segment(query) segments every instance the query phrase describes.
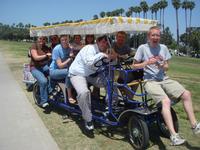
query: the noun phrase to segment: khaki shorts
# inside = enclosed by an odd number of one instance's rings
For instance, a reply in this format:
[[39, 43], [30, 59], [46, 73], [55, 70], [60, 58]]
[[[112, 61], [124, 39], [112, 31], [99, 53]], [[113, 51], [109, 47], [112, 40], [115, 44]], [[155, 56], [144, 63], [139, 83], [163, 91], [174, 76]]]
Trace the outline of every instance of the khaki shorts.
[[165, 79], [167, 80], [159, 81], [149, 81], [145, 82], [144, 87], [147, 92], [156, 102], [156, 104], [157, 104], [163, 100], [164, 98], [168, 97], [172, 100], [176, 101], [182, 95], [185, 90], [185, 89], [179, 82], [169, 79]]

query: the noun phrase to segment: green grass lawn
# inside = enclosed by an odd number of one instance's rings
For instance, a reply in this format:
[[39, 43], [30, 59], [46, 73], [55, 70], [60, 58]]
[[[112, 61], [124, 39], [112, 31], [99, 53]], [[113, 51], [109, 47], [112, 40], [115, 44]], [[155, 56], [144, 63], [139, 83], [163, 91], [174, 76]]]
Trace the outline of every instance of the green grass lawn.
[[[61, 150], [77, 150], [81, 149], [86, 150], [114, 150], [118, 149], [123, 150], [127, 150], [132, 149], [131, 145], [129, 144], [125, 134], [117, 129], [113, 129], [99, 128], [95, 129], [95, 138], [91, 139], [85, 136], [80, 130], [81, 122], [80, 118], [74, 117], [64, 122], [61, 116], [67, 112], [59, 109], [55, 109], [50, 112], [45, 112], [34, 104], [31, 92], [27, 92], [22, 82], [22, 67], [23, 63], [28, 62], [30, 58], [27, 58], [28, 49], [31, 45], [30, 43], [20, 42], [0, 41], [0, 51], [5, 57], [16, 79], [24, 90], [28, 98], [42, 119], [44, 123], [58, 144]], [[186, 87], [186, 88], [192, 92], [193, 104], [195, 112], [196, 117], [200, 120], [200, 93], [199, 95], [200, 87], [200, 59], [197, 59], [185, 57], [173, 57], [170, 63], [170, 68], [167, 74], [172, 78], [178, 81]], [[157, 127], [150, 128], [150, 143], [148, 149], [152, 150], [159, 149], [180, 149], [184, 150], [191, 149], [195, 150], [200, 149], [200, 138], [194, 137], [190, 129], [187, 117], [183, 109], [182, 103], [179, 103], [174, 107], [178, 115], [179, 119], [180, 131], [181, 135], [187, 139], [188, 143], [185, 145], [174, 147], [170, 146], [170, 142], [169, 139], [163, 138], [158, 131]]]

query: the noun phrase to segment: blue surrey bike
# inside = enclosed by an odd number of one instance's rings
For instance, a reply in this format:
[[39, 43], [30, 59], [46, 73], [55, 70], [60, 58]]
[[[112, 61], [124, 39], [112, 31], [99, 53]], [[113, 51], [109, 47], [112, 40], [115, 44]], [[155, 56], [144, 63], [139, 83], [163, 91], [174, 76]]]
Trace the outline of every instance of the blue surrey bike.
[[[156, 122], [161, 132], [164, 136], [169, 137], [169, 132], [165, 125], [164, 121], [161, 114], [161, 107], [154, 104], [152, 99], [148, 99], [148, 95], [143, 88], [143, 79], [142, 81], [143, 73], [143, 69], [130, 69], [130, 57], [122, 62], [116, 65], [111, 65], [106, 59], [102, 59], [95, 64], [96, 67], [98, 67], [97, 73], [101, 73], [107, 85], [106, 91], [108, 96], [108, 102], [105, 102], [106, 96], [105, 92], [101, 92], [99, 99], [92, 97], [92, 108], [93, 120], [102, 124], [115, 127], [120, 127], [127, 126], [128, 130], [129, 140], [132, 146], [136, 149], [144, 149], [148, 146], [149, 140], [149, 126]], [[53, 97], [51, 94], [49, 99], [49, 103], [56, 107], [58, 107], [66, 110], [70, 113], [75, 113], [81, 115], [81, 111], [77, 104], [70, 104], [65, 97], [66, 95], [60, 83], [58, 81], [55, 87]], [[33, 87], [33, 94], [36, 105], [39, 100], [39, 87], [36, 81]], [[175, 112], [172, 108], [172, 114], [175, 128], [178, 132], [178, 120]], [[113, 107], [112, 102], [113, 96], [118, 97], [119, 100], [117, 106]], [[117, 87], [118, 91], [113, 90], [113, 86]], [[118, 79], [115, 78], [119, 75]]]
[[[99, 122], [108, 126], [115, 127], [122, 127], [127, 126], [128, 138], [132, 146], [136, 149], [144, 149], [148, 147], [149, 139], [149, 130], [151, 124], [156, 123], [161, 132], [164, 136], [169, 137], [170, 135], [165, 123], [161, 114], [161, 105], [155, 105], [152, 99], [149, 98], [143, 87], [144, 82], [143, 79], [143, 69], [131, 69], [130, 64], [132, 57], [130, 57], [117, 64], [113, 64], [104, 59], [99, 60], [95, 65], [98, 68], [97, 73], [102, 74], [102, 77], [106, 83], [106, 90], [101, 92], [98, 98], [92, 97], [92, 117], [94, 121]], [[118, 31], [135, 32], [146, 32], [152, 26], [156, 24], [156, 21], [144, 19], [135, 18], [117, 17], [111, 17], [107, 18], [103, 18], [98, 20], [89, 21], [85, 23], [79, 23], [70, 25], [68, 24], [60, 26], [58, 25], [52, 26], [51, 28], [47, 27], [39, 28], [31, 28], [30, 32], [31, 36], [37, 36], [41, 35], [47, 36], [51, 35], [55, 33], [62, 34], [78, 34], [82, 35], [89, 34], [111, 34]], [[62, 108], [63, 109], [70, 113], [75, 113], [81, 116], [81, 110], [77, 104], [70, 104], [67, 99], [67, 94], [66, 96], [65, 89], [61, 83], [57, 82], [52, 97], [52, 93], [49, 98], [49, 103], [56, 107]], [[37, 104], [39, 97], [39, 87], [36, 81], [33, 87], [33, 94], [36, 104]], [[175, 130], [178, 131], [178, 120], [175, 112], [172, 107], [171, 111], [174, 124]], [[113, 97], [117, 97], [118, 101], [117, 106], [113, 107], [112, 103]], [[114, 90], [116, 87], [118, 90]]]

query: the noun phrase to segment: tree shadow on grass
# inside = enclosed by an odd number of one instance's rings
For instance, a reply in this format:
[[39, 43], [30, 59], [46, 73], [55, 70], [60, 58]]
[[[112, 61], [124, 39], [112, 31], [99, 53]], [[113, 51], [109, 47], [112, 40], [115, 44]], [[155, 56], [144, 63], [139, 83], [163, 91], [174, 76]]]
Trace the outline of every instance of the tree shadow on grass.
[[[85, 129], [84, 122], [81, 115], [79, 114], [73, 113], [63, 109], [62, 108], [51, 105], [49, 106], [47, 110], [46, 108], [44, 111], [45, 114], [49, 114], [52, 112], [54, 112], [61, 116], [63, 120], [63, 123], [75, 122], [78, 126], [83, 134], [89, 138], [94, 138], [94, 136], [100, 134], [108, 138], [113, 140], [117, 140], [125, 142], [130, 143], [129, 139], [127, 126], [120, 126], [118, 127], [109, 125], [101, 124], [100, 122], [96, 122], [95, 120], [94, 124], [95, 128], [93, 132], [89, 132]], [[150, 136], [150, 141], [154, 144], [149, 145], [148, 149], [149, 148], [155, 145], [158, 145], [159, 149], [165, 150], [166, 148], [166, 147], [163, 143], [160, 137], [161, 136], [157, 126], [155, 125], [154, 125], [149, 128]]]
[[[95, 128], [93, 132], [89, 132], [86, 130], [85, 129], [84, 122], [81, 115], [76, 113], [68, 112], [68, 111], [56, 106], [50, 105], [51, 106], [46, 109], [44, 109], [44, 113], [47, 114], [51, 114], [49, 113], [54, 112], [61, 116], [64, 125], [65, 124], [71, 122], [75, 122], [78, 126], [83, 134], [89, 138], [94, 138], [96, 134], [97, 135], [100, 134], [110, 139], [114, 140], [118, 140], [123, 142], [130, 143], [129, 139], [127, 126], [121, 126], [119, 127], [107, 125], [102, 124], [98, 122], [94, 122], [94, 124]], [[150, 143], [148, 148], [150, 148], [156, 145], [158, 146], [158, 149], [166, 150], [167, 149], [161, 138], [162, 137], [163, 137], [156, 123], [149, 126]], [[195, 150], [199, 150], [200, 148], [200, 147], [191, 146], [189, 143], [186, 143], [185, 146], [188, 149]]]
[[[161, 137], [163, 138], [167, 138], [163, 136], [158, 127], [156, 124], [152, 124], [150, 128], [149, 127], [150, 137], [150, 141], [153, 143], [152, 146], [155, 145], [159, 146], [158, 147], [158, 149], [166, 150], [168, 148], [164, 145], [167, 143], [163, 143], [163, 140], [162, 142]], [[200, 150], [200, 145], [199, 147], [190, 145], [187, 141], [186, 143], [181, 146], [185, 147], [190, 150]], [[168, 140], [170, 140], [169, 138]], [[178, 147], [177, 148], [178, 150]]]
[[131, 144], [129, 140], [129, 138], [127, 126], [116, 126], [104, 125], [103, 123], [103, 125], [100, 123], [95, 123], [95, 135], [98, 135], [99, 134], [104, 136], [105, 137], [115, 141], [118, 141], [132, 145]]
[[66, 124], [70, 122], [75, 122], [78, 126], [83, 134], [90, 138], [94, 138], [94, 136], [93, 132], [88, 131], [85, 129], [84, 122], [81, 115], [77, 113], [67, 111], [67, 110], [61, 108], [54, 105], [50, 105], [48, 108], [44, 109], [43, 113], [44, 112], [46, 114], [50, 114], [52, 112], [56, 113], [61, 116], [63, 124]]

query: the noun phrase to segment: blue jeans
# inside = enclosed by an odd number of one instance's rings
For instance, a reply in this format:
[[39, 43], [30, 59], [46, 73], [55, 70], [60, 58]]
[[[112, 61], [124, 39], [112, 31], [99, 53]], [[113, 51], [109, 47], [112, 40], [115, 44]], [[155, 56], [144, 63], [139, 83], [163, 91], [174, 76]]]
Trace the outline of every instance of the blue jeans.
[[56, 69], [54, 70], [50, 70], [50, 78], [52, 79], [59, 80], [63, 80], [61, 79], [65, 80], [65, 84], [66, 88], [72, 88], [72, 86], [70, 80], [68, 76], [68, 69]]
[[33, 68], [31, 71], [32, 74], [34, 78], [36, 78], [37, 81], [39, 85], [40, 89], [40, 102], [37, 102], [41, 105], [47, 102], [48, 100], [48, 80], [46, 76], [45, 75], [46, 73], [47, 75], [49, 71], [49, 67], [50, 66], [46, 65], [42, 67]]

